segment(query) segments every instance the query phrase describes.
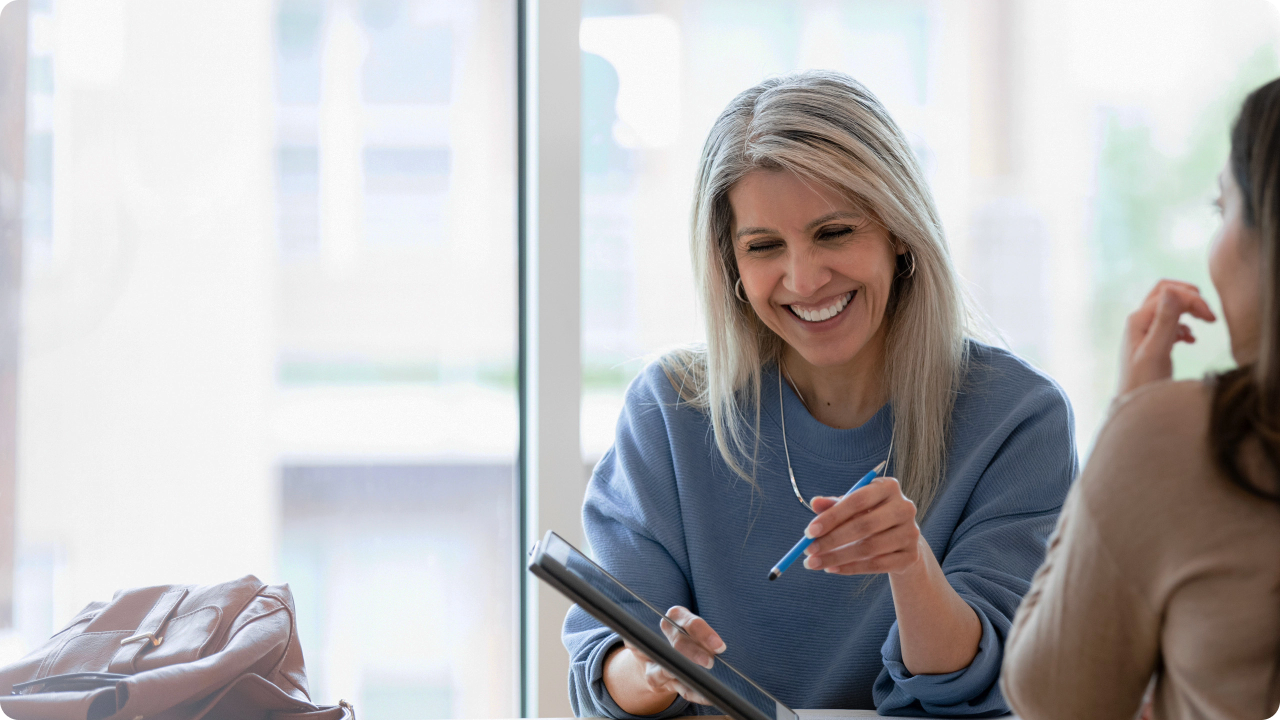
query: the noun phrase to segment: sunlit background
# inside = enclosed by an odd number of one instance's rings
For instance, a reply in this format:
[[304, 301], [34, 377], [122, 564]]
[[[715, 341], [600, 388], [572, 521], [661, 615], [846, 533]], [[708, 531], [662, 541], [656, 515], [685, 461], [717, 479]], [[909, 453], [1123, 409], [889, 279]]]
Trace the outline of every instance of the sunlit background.
[[[734, 95], [766, 77], [809, 68], [839, 69], [859, 79], [881, 99], [907, 135], [930, 181], [956, 263], [979, 310], [988, 317], [988, 340], [1007, 346], [1052, 375], [1068, 392], [1076, 413], [1079, 448], [1086, 453], [1115, 386], [1119, 336], [1123, 319], [1161, 276], [1196, 281], [1214, 299], [1204, 260], [1216, 219], [1210, 206], [1226, 151], [1229, 122], [1247, 90], [1276, 75], [1280, 14], [1273, 3], [1122, 0], [1049, 3], [984, 0], [969, 2], [639, 2], [583, 0], [583, 444], [586, 457], [597, 458], [607, 449], [627, 380], [656, 352], [704, 337], [695, 306], [687, 246], [689, 210], [698, 153], [714, 119]], [[1177, 375], [1191, 378], [1231, 363], [1223, 328], [1194, 324], [1200, 342], [1175, 352]]]
[[[0, 600], [0, 663], [38, 645], [85, 604], [129, 585], [222, 581], [248, 572], [293, 586], [314, 698], [351, 700], [375, 720], [517, 716], [519, 606], [514, 461], [518, 437], [516, 370], [516, 2], [493, 0], [18, 0], [2, 16], [25, 27], [25, 49], [0, 46], [0, 69], [25, 62], [25, 128], [0, 138], [0, 173], [21, 166], [22, 205], [20, 242], [0, 256], [22, 258], [0, 291], [0, 344], [13, 390], [0, 393], [0, 451], [12, 445], [11, 467], [0, 467], [0, 498], [15, 498], [11, 595]], [[996, 342], [1010, 347], [1060, 381], [1076, 409], [1078, 447], [1086, 454], [1113, 389], [1121, 321], [1160, 276], [1196, 281], [1212, 297], [1204, 259], [1215, 222], [1210, 206], [1233, 112], [1247, 90], [1280, 73], [1280, 9], [1264, 0], [970, 0], [754, 1], [744, 0], [582, 1], [582, 446], [584, 474], [609, 446], [626, 385], [648, 358], [703, 337], [688, 260], [687, 227], [695, 164], [709, 125], [733, 95], [769, 76], [811, 67], [847, 71], [877, 93], [907, 134], [932, 186], [958, 267]], [[1190, 378], [1230, 364], [1223, 328], [1194, 325], [1201, 342], [1175, 352], [1177, 375]]]

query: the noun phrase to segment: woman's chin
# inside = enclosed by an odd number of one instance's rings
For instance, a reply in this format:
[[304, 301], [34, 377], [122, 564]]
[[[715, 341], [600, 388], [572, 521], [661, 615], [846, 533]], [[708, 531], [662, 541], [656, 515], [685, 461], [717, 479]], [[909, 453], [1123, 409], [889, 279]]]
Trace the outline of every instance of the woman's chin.
[[846, 339], [843, 343], [805, 343], [795, 344], [787, 342], [791, 349], [799, 355], [806, 363], [815, 368], [831, 368], [847, 366], [854, 362], [865, 347], [866, 341], [850, 342]]
[[[782, 336], [783, 341], [812, 367], [819, 368], [826, 368], [846, 366], [854, 362], [867, 346], [870, 334], [867, 330], [865, 322], [858, 322], [861, 318], [853, 316], [842, 318], [841, 333], [815, 333], [805, 332], [806, 328], [787, 328], [792, 331]], [[793, 323], [799, 323], [803, 321], [792, 318]]]

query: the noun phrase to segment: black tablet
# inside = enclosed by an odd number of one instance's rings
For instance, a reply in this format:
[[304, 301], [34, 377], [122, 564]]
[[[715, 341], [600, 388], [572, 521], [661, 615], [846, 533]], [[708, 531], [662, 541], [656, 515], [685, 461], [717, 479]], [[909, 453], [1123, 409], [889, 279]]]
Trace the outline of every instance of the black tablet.
[[798, 720], [798, 715], [718, 655], [709, 670], [693, 662], [670, 645], [660, 627], [664, 612], [654, 607], [553, 532], [549, 531], [531, 551], [530, 571], [645, 653], [683, 683], [700, 693], [725, 714], [737, 720]]

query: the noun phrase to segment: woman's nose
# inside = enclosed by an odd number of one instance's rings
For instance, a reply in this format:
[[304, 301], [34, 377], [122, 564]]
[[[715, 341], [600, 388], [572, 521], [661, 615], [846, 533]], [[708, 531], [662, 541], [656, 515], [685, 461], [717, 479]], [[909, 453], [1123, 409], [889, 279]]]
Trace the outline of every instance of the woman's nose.
[[831, 271], [824, 263], [818, 262], [816, 258], [806, 257], [807, 253], [796, 253], [792, 257], [785, 281], [787, 289], [802, 297], [808, 297], [814, 294], [831, 280]]

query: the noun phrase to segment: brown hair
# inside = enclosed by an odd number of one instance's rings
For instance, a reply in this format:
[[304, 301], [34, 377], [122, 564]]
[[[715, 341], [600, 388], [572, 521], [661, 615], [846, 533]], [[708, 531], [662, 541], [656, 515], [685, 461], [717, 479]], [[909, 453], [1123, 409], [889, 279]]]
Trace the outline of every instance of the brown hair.
[[1230, 171], [1242, 194], [1244, 223], [1255, 232], [1259, 246], [1260, 297], [1259, 353], [1255, 362], [1217, 376], [1211, 405], [1208, 441], [1216, 462], [1234, 483], [1254, 494], [1280, 502], [1280, 493], [1264, 490], [1249, 479], [1241, 465], [1241, 448], [1244, 442], [1254, 437], [1271, 466], [1280, 472], [1280, 78], [1260, 87], [1246, 98], [1231, 132]]

